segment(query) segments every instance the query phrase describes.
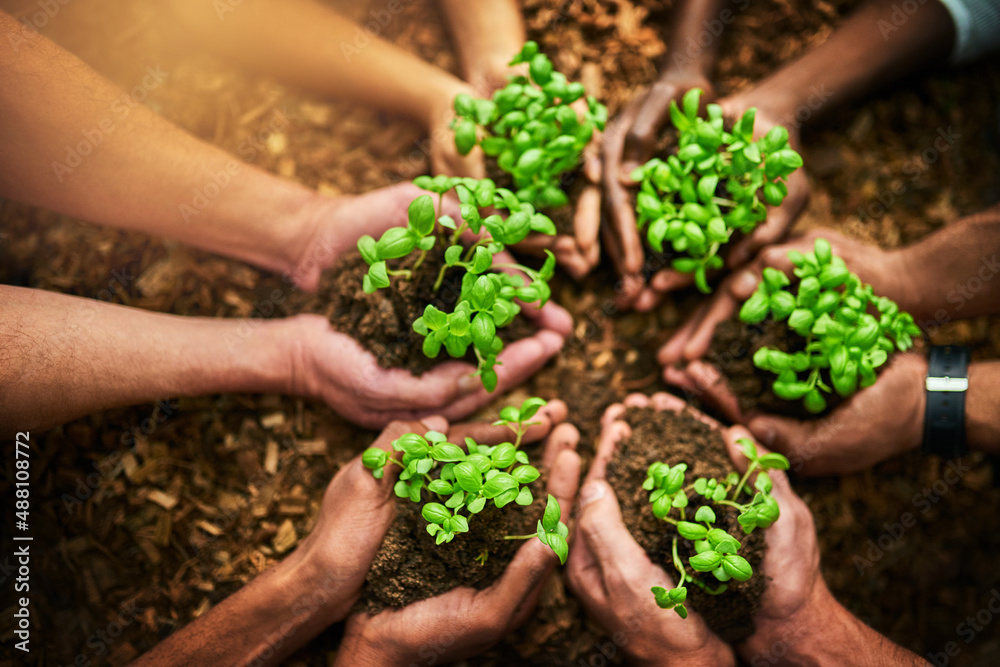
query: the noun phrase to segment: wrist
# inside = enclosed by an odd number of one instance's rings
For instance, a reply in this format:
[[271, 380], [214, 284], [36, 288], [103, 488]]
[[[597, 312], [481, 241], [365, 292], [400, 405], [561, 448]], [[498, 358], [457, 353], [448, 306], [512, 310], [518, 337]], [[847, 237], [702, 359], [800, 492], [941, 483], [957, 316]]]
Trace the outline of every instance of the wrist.
[[367, 636], [366, 628], [369, 624], [362, 621], [354, 621], [348, 623], [347, 629], [337, 652], [336, 667], [405, 667], [412, 663], [401, 655], [394, 655], [388, 643], [377, 638]]
[[818, 579], [806, 602], [791, 613], [782, 617], [758, 617], [756, 621], [757, 627], [755, 634], [738, 648], [741, 656], [748, 664], [773, 664], [779, 661], [789, 664], [805, 665], [838, 664], [833, 658], [843, 652], [854, 650], [853, 642], [860, 622], [835, 600], [822, 580]]

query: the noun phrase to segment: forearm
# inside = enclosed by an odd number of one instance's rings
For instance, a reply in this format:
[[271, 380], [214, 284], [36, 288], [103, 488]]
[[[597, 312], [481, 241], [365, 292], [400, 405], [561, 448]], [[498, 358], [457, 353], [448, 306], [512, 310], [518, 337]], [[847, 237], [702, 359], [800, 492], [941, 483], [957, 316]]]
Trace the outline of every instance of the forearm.
[[969, 387], [966, 393], [966, 436], [970, 448], [984, 451], [993, 454], [1000, 454], [1000, 361], [972, 363], [969, 368]]
[[465, 79], [475, 85], [491, 80], [501, 83], [509, 61], [521, 48], [527, 38], [520, 7], [517, 0], [491, 0], [487, 1], [451, 0], [439, 0], [447, 18], [454, 43], [460, 59]]
[[[368, 106], [410, 116], [429, 126], [441, 106], [449, 106], [454, 95], [465, 90], [464, 84], [451, 74], [382, 39], [314, 0], [248, 0], [221, 17], [212, 3], [201, 0], [172, 0], [177, 15], [183, 24], [220, 54], [241, 65], [272, 76], [287, 85], [298, 87], [326, 97], [350, 100]], [[385, 8], [383, 17], [369, 18], [382, 28], [382, 23], [398, 19]]]
[[288, 369], [292, 367], [294, 320], [265, 321], [185, 317], [156, 313], [39, 290], [0, 285], [0, 433], [47, 428], [96, 411], [177, 396], [191, 396], [223, 392], [289, 392], [293, 385]]
[[872, 629], [851, 614], [835, 600], [822, 581], [813, 591], [812, 599], [786, 620], [758, 622], [757, 633], [740, 648], [740, 654], [749, 665], [776, 664], [806, 667], [833, 665], [879, 666], [884, 665], [926, 665], [925, 661]]
[[284, 561], [270, 569], [203, 616], [168, 638], [134, 663], [138, 667], [165, 667], [175, 665], [214, 665], [219, 666], [278, 665], [292, 653], [346, 613], [343, 602], [338, 599], [337, 583], [318, 572], [296, 551]]
[[740, 94], [747, 106], [756, 106], [768, 109], [771, 115], [785, 120], [784, 125], [795, 121], [796, 113], [804, 108], [809, 110], [811, 120], [820, 117], [822, 113], [859, 97], [907, 74], [944, 60], [950, 52], [955, 36], [954, 24], [949, 13], [939, 1], [930, 0], [920, 5], [900, 22], [898, 4], [892, 0], [873, 0], [855, 12], [821, 45], [810, 50], [798, 59], [769, 76], [750, 90]]
[[[722, 32], [709, 31], [709, 26], [721, 26], [722, 30], [734, 21], [735, 16], [728, 0], [686, 0], [676, 5], [668, 39], [668, 51], [661, 69], [661, 79], [668, 79], [673, 76], [680, 75], [687, 77], [694, 76], [710, 80], [715, 63]], [[705, 45], [706, 34], [709, 39]]]
[[895, 294], [885, 294], [898, 301], [901, 308], [913, 314], [918, 323], [932, 321], [942, 324], [953, 320], [1000, 313], [1000, 207], [994, 207], [951, 224], [921, 241], [890, 253], [888, 260], [901, 278]]

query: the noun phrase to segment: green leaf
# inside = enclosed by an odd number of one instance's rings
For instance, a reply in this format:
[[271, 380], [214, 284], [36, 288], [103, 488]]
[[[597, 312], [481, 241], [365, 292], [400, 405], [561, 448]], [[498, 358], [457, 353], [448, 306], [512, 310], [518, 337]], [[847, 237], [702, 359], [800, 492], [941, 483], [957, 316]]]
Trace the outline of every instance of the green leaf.
[[558, 502], [554, 496], [549, 494], [547, 498], [547, 502], [541, 524], [547, 532], [551, 532], [555, 530], [560, 520], [561, 514], [561, 510]]
[[759, 464], [762, 469], [768, 469], [789, 470], [789, 461], [783, 455], [776, 453], [767, 453], [758, 459]]
[[806, 410], [813, 414], [817, 414], [821, 412], [826, 408], [827, 402], [818, 389], [814, 388], [805, 395], [803, 400], [803, 404]]
[[357, 245], [359, 252], [366, 263], [370, 265], [376, 263], [379, 259], [377, 252], [375, 239], [369, 235], [364, 235], [358, 240]]
[[454, 471], [457, 482], [460, 488], [469, 493], [477, 493], [483, 488], [481, 473], [468, 461], [463, 461], [455, 466]]
[[759, 290], [754, 292], [741, 308], [739, 314], [739, 319], [744, 322], [751, 323], [757, 323], [762, 321], [767, 317], [770, 302], [767, 296]]
[[454, 485], [447, 481], [442, 479], [434, 479], [428, 485], [428, 489], [432, 492], [443, 496], [452, 494], [454, 491]]
[[496, 296], [496, 289], [492, 280], [488, 277], [484, 275], [480, 275], [476, 280], [470, 293], [470, 303], [475, 310], [481, 311], [489, 309], [492, 305]]
[[431, 523], [442, 524], [446, 520], [452, 518], [452, 513], [444, 506], [438, 503], [428, 503], [423, 506], [421, 513], [423, 517]]
[[759, 472], [755, 480], [754, 487], [762, 493], [770, 493], [773, 485], [771, 478], [764, 472]]
[[479, 312], [472, 321], [470, 332], [474, 346], [481, 352], [488, 353], [491, 351], [492, 344], [496, 334], [496, 327], [491, 316], [487, 313]]
[[388, 287], [390, 283], [388, 276], [387, 269], [385, 261], [380, 261], [370, 266], [366, 277], [370, 280], [372, 286], [377, 289]]
[[541, 168], [544, 163], [545, 155], [542, 149], [538, 148], [526, 150], [518, 159], [515, 166], [515, 173], [531, 176], [537, 173]]
[[530, 488], [524, 485], [520, 490], [515, 500], [515, 503], [521, 506], [526, 506], [531, 505], [533, 501], [533, 497]]
[[788, 292], [782, 290], [772, 294], [769, 299], [769, 304], [772, 316], [779, 321], [784, 319], [790, 315], [794, 310], [796, 306], [795, 297]]
[[455, 462], [465, 460], [465, 453], [459, 446], [445, 442], [434, 446], [431, 450], [431, 455], [434, 460], [442, 462]]
[[512, 489], [517, 489], [518, 484], [510, 474], [501, 472], [492, 476], [488, 479], [483, 487], [483, 492], [486, 497], [491, 499], [503, 493]]
[[536, 53], [531, 59], [529, 67], [529, 73], [533, 81], [540, 86], [547, 84], [552, 79], [553, 66], [548, 57], [540, 53]]
[[494, 448], [490, 456], [493, 465], [498, 469], [507, 468], [515, 461], [516, 449], [511, 443], [502, 443]]
[[492, 264], [492, 254], [486, 247], [480, 246], [476, 248], [476, 249], [473, 259], [471, 272], [475, 274], [480, 274], [489, 269]]
[[[700, 522], [715, 523], [716, 519], [716, 515], [711, 507], [705, 505], [698, 509], [695, 515], [695, 520]], [[704, 490], [700, 493], [704, 494]]]
[[694, 570], [701, 572], [710, 572], [718, 567], [723, 562], [723, 555], [716, 551], [712, 550], [708, 550], [697, 554], [689, 559], [689, 563]]
[[683, 96], [682, 103], [685, 116], [690, 120], [693, 121], [697, 116], [702, 91], [698, 88], [692, 88]]
[[535, 481], [540, 476], [540, 472], [535, 467], [528, 465], [523, 465], [514, 469], [511, 474], [514, 479], [520, 484], [528, 484]]
[[389, 456], [384, 450], [377, 448], [369, 448], [364, 453], [362, 457], [362, 462], [365, 467], [373, 470], [381, 468], [387, 463]]
[[525, 422], [531, 419], [537, 412], [540, 408], [544, 407], [547, 403], [545, 400], [537, 397], [530, 397], [523, 402], [519, 411], [520, 420]]
[[748, 438], [742, 438], [737, 441], [741, 448], [744, 455], [749, 461], [754, 461], [759, 459], [758, 451], [754, 442]]
[[685, 521], [679, 521], [677, 524], [677, 529], [679, 534], [686, 539], [693, 540], [697, 540], [704, 539], [708, 533], [708, 529], [706, 527], [699, 524]]
[[474, 99], [470, 94], [462, 93], [455, 96], [453, 103], [454, 110], [458, 116], [471, 116], [474, 112]]
[[458, 151], [461, 155], [467, 155], [475, 145], [477, 140], [476, 131], [476, 124], [471, 120], [465, 119], [458, 122], [455, 127], [455, 144]]
[[734, 579], [738, 581], [747, 581], [752, 575], [752, 569], [746, 559], [736, 554], [726, 554], [722, 560], [722, 566], [726, 573]]
[[444, 328], [448, 325], [448, 316], [442, 311], [437, 308], [432, 304], [428, 304], [425, 308], [422, 318], [427, 327], [432, 330], [436, 330]]
[[458, 245], [453, 245], [446, 249], [445, 254], [445, 264], [448, 266], [452, 266], [460, 260], [463, 253], [463, 248]]
[[[376, 252], [381, 259], [393, 259], [405, 256], [411, 252], [419, 239], [410, 228], [394, 227], [385, 232], [376, 244]], [[433, 225], [433, 210], [431, 216], [431, 225]], [[431, 200], [429, 196], [423, 195], [428, 201]]]
[[550, 533], [548, 536], [548, 545], [553, 551], [559, 559], [561, 564], [565, 564], [568, 554], [568, 544], [565, 538], [557, 534]]
[[486, 501], [486, 497], [478, 497], [468, 503], [467, 507], [470, 513], [477, 514], [483, 510], [485, 506]]

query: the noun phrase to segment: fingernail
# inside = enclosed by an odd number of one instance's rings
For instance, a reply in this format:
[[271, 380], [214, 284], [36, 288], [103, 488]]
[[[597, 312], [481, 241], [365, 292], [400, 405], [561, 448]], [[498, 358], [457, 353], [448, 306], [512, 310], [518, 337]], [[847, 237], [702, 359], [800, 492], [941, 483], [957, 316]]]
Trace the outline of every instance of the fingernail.
[[591, 503], [604, 497], [606, 493], [607, 484], [599, 480], [593, 480], [585, 484], [580, 491], [579, 496], [579, 506], [581, 509]]
[[479, 376], [468, 374], [470, 375], [464, 375], [460, 377], [457, 384], [460, 392], [463, 394], [467, 394], [471, 393], [483, 385]]

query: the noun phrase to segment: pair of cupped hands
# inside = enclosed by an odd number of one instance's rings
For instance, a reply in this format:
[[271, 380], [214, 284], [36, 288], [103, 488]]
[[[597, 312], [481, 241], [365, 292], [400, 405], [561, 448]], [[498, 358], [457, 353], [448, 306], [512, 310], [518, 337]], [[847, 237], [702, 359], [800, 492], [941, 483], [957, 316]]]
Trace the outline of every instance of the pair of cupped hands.
[[[558, 560], [552, 551], [534, 539], [521, 546], [500, 579], [484, 590], [461, 587], [401, 609], [388, 609], [376, 614], [349, 614], [384, 535], [395, 518], [394, 467], [389, 468], [384, 478], [376, 481], [357, 456], [336, 475], [325, 492], [317, 525], [293, 556], [312, 565], [306, 569], [327, 581], [337, 582], [326, 618], [333, 622], [348, 618], [339, 654], [344, 664], [408, 665], [431, 654], [440, 663], [480, 654], [525, 621], [532, 613], [544, 585]], [[623, 417], [628, 406], [677, 411], [688, 409], [680, 398], [663, 393], [650, 397], [637, 394], [606, 409], [595, 456], [578, 496], [581, 461], [576, 451], [580, 433], [565, 421], [568, 412], [563, 402], [553, 399], [538, 414], [524, 441], [542, 442], [542, 466], [549, 471], [548, 492], [559, 500], [564, 520], [572, 527], [565, 579], [573, 593], [629, 660], [639, 664], [656, 664], [665, 654], [678, 664], [735, 664], [734, 649], [713, 634], [695, 609], [686, 620], [656, 606], [652, 586], [673, 587], [672, 579], [662, 567], [653, 563], [625, 528], [614, 492], [603, 478], [617, 443], [631, 432]], [[793, 493], [783, 472], [773, 471], [773, 493], [781, 508], [781, 516], [765, 534], [769, 545], [762, 572], [773, 577], [756, 618], [756, 634], [735, 648], [746, 660], [782, 639], [790, 624], [815, 616], [817, 602], [829, 596], [819, 572], [819, 552], [812, 517], [804, 502]], [[510, 439], [506, 427], [478, 423], [450, 424], [441, 416], [432, 416], [419, 421], [392, 422], [372, 445], [390, 451], [392, 441], [409, 432], [441, 431], [454, 443], [470, 437], [489, 445]], [[746, 470], [746, 461], [736, 440], [750, 436], [743, 427], [726, 427], [695, 411], [693, 415], [719, 431], [738, 470]], [[575, 522], [568, 517], [576, 499]]]

